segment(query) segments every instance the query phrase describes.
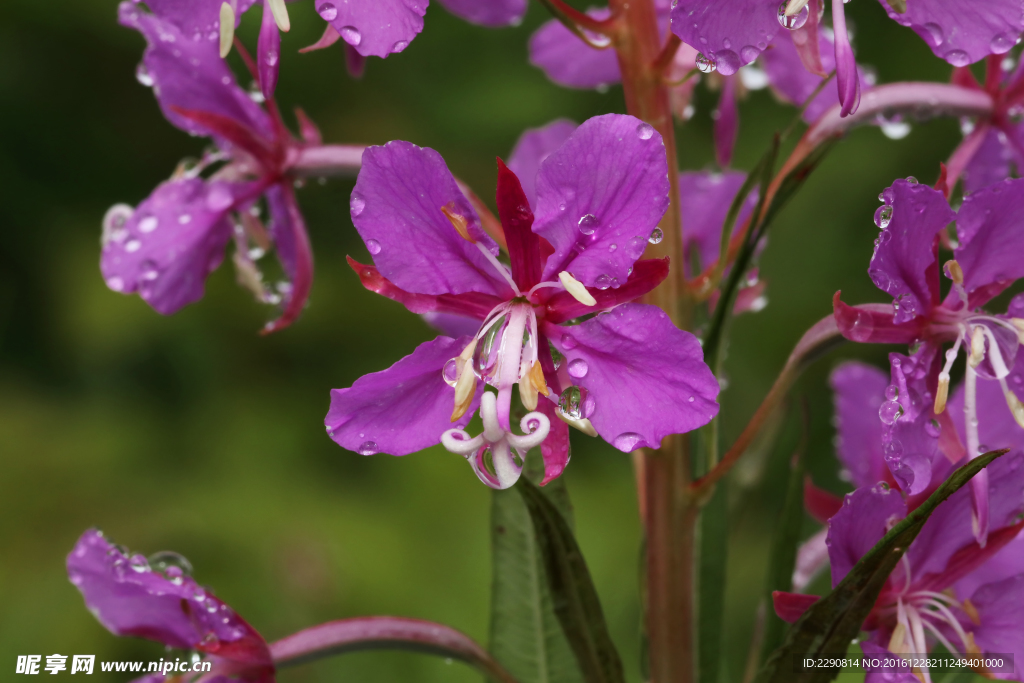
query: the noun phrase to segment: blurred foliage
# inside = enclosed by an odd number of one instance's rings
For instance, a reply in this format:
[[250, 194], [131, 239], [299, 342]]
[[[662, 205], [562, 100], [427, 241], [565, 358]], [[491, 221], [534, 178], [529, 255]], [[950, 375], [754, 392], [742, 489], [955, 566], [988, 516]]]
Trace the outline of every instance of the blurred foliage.
[[[351, 181], [312, 182], [299, 193], [315, 247], [317, 271], [310, 307], [296, 326], [268, 339], [256, 334], [269, 313], [250, 300], [224, 266], [210, 278], [206, 298], [171, 318], [160, 317], [140, 301], [107, 291], [97, 270], [100, 217], [113, 202], [137, 203], [186, 156], [198, 154], [204, 144], [170, 127], [133, 74], [144, 44], [140, 36], [117, 25], [113, 0], [7, 0], [0, 30], [0, 222], [0, 602], [0, 663], [8, 668], [18, 654], [93, 653], [102, 659], [158, 659], [166, 653], [155, 643], [111, 637], [90, 615], [64, 574], [63, 559], [83, 529], [95, 525], [135, 551], [177, 550], [192, 559], [197, 575], [271, 640], [322, 620], [377, 613], [441, 620], [486, 643], [489, 599], [489, 494], [460, 458], [437, 449], [404, 458], [364, 457], [339, 449], [323, 433], [330, 388], [347, 386], [363, 373], [383, 369], [432, 335], [417, 317], [362, 290], [343, 256], [367, 256], [347, 217]], [[562, 90], [527, 63], [526, 41], [547, 15], [535, 4], [520, 27], [497, 31], [472, 27], [431, 5], [424, 32], [403, 54], [370, 62], [362, 82], [347, 77], [340, 48], [298, 55], [323, 30], [310, 2], [293, 3], [277, 99], [285, 110], [301, 104], [332, 142], [380, 143], [403, 138], [441, 151], [452, 170], [487, 198], [495, 180], [494, 156], [507, 155], [521, 131], [561, 116], [577, 119], [623, 109], [620, 87], [602, 93]], [[849, 303], [881, 300], [865, 273], [874, 237], [875, 196], [895, 178], [913, 175], [930, 184], [958, 139], [957, 123], [949, 120], [918, 124], [904, 141], [890, 141], [875, 129], [859, 129], [835, 150], [777, 222], [759, 267], [769, 283], [769, 308], [735, 321], [726, 366], [730, 386], [722, 395], [722, 442], [729, 444], [755, 408], [803, 330], [830, 311], [831, 295], [840, 288]], [[639, 527], [630, 459], [602, 443], [574, 434], [574, 457], [566, 476], [575, 504], [578, 534], [631, 682], [639, 680]], [[725, 651], [734, 678], [742, 671], [766, 568], [770, 531], [782, 504], [788, 455], [797, 441], [796, 429], [783, 425], [778, 445], [766, 452], [760, 472], [747, 462], [743, 487], [732, 481]], [[850, 4], [861, 62], [876, 65], [880, 81], [948, 78], [950, 71], [917, 36], [887, 19], [877, 2]], [[427, 657], [387, 652], [349, 655], [281, 673], [281, 683], [343, 680], [448, 682], [477, 680], [468, 668]], [[819, 484], [841, 493], [833, 451], [828, 372], [843, 357], [884, 363], [886, 348], [847, 347], [817, 364], [797, 386], [812, 406], [808, 467]], [[748, 169], [793, 112], [762, 90], [744, 100], [735, 166]], [[680, 128], [679, 149], [684, 169], [711, 165], [710, 113], [717, 94], [698, 87], [696, 117]], [[252, 47], [258, 18], [258, 9], [246, 16], [240, 35]]]

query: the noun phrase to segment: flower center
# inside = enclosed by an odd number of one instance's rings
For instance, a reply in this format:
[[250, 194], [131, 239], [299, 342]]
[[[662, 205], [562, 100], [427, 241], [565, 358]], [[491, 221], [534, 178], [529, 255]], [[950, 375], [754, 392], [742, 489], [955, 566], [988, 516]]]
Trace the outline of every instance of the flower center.
[[[907, 654], [924, 655], [928, 653], [927, 635], [931, 635], [951, 653], [970, 654], [979, 654], [980, 650], [976, 644], [972, 632], [965, 630], [961, 620], [953, 611], [962, 612], [970, 622], [976, 626], [980, 624], [978, 612], [969, 599], [961, 602], [949, 594], [923, 590], [904, 593], [898, 597], [895, 605], [887, 608], [886, 613], [895, 614], [896, 624], [888, 645], [889, 651], [896, 655]], [[927, 683], [931, 681], [928, 668], [912, 670]]]

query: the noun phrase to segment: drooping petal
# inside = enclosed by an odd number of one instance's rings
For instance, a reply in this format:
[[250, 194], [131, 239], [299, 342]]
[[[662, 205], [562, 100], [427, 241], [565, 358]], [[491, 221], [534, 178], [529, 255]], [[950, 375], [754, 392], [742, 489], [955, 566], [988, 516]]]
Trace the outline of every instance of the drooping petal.
[[899, 301], [899, 305], [892, 322], [899, 324], [928, 313], [939, 298], [935, 238], [956, 217], [942, 193], [928, 186], [903, 180], [898, 180], [882, 194], [888, 199], [877, 215], [881, 225], [887, 225], [880, 234], [869, 267], [868, 272], [876, 286]]
[[163, 182], [134, 212], [122, 226], [116, 227], [105, 234], [100, 269], [109, 288], [122, 293], [137, 292], [149, 305], [162, 314], [170, 314], [203, 297], [205, 278], [220, 265], [232, 229], [226, 214], [243, 198], [253, 194], [249, 185], [206, 181], [196, 178]]
[[1024, 246], [1024, 179], [1007, 179], [1001, 182], [968, 195], [957, 215], [957, 231], [959, 246], [954, 253], [964, 272], [964, 286], [969, 295], [970, 308], [983, 305], [1003, 288], [1024, 275], [1024, 259], [1019, 258]]
[[830, 385], [834, 393], [835, 423], [837, 430], [837, 455], [851, 478], [852, 483], [857, 487], [870, 486], [886, 480], [888, 471], [882, 454], [882, 423], [879, 417], [879, 408], [885, 400], [885, 389], [889, 383], [889, 377], [879, 369], [861, 362], [849, 361], [837, 367], [830, 376]]
[[916, 318], [906, 323], [896, 325], [893, 321], [893, 306], [889, 304], [866, 304], [851, 306], [843, 302], [840, 297], [841, 292], [836, 292], [833, 298], [834, 315], [838, 328], [845, 338], [860, 343], [911, 343], [921, 338], [924, 332], [926, 319], [922, 317]]
[[1004, 141], [1005, 134], [994, 128], [989, 128], [983, 140], [966, 165], [963, 174], [964, 192], [968, 194], [975, 192], [1010, 177], [1013, 158], [1012, 150]]
[[666, 314], [657, 307], [640, 304], [625, 304], [576, 326], [561, 328], [548, 324], [544, 332], [564, 357], [576, 385], [586, 388], [595, 402], [590, 421], [601, 436], [621, 451], [629, 452], [642, 447], [658, 448], [664, 436], [688, 432], [705, 424], [717, 413], [718, 382], [703, 361], [703, 353], [695, 337], [675, 327]]
[[258, 39], [257, 52], [257, 68], [261, 91], [264, 97], [269, 100], [273, 97], [278, 78], [280, 59], [280, 33], [268, 0], [264, 0], [261, 27]]
[[412, 293], [437, 295], [476, 292], [504, 296], [512, 293], [509, 286], [474, 244], [461, 236], [441, 208], [464, 218], [469, 236], [495, 254], [498, 247], [481, 228], [478, 215], [460, 190], [444, 161], [436, 151], [401, 141], [393, 141], [383, 146], [367, 147], [363, 154], [362, 165], [351, 199], [351, 217], [382, 275], [399, 287]]
[[832, 0], [833, 19], [835, 47], [834, 51], [836, 64], [836, 79], [838, 98], [842, 106], [840, 116], [844, 117], [856, 112], [860, 102], [860, 78], [846, 26], [844, 4], [844, 0]]
[[139, 30], [147, 40], [148, 47], [144, 55], [139, 79], [152, 86], [165, 117], [174, 125], [194, 135], [216, 135], [212, 131], [174, 111], [172, 107], [209, 112], [231, 119], [256, 132], [269, 136], [272, 132], [272, 125], [268, 116], [235, 81], [234, 76], [220, 55], [217, 40], [210, 40], [206, 35], [195, 41], [172, 23], [141, 10], [138, 4], [124, 1], [119, 7], [119, 20], [122, 25]]
[[83, 595], [86, 604], [103, 626], [116, 635], [147, 638], [174, 648], [195, 649], [233, 660], [239, 672], [274, 672], [269, 651], [263, 638], [230, 608], [201, 586], [190, 576], [168, 571], [163, 574], [152, 570], [143, 555], [128, 556], [106, 540], [101, 532], [92, 529], [83, 534], [67, 558], [68, 578]]
[[364, 56], [385, 57], [392, 53], [402, 52], [423, 28], [423, 19], [429, 0], [380, 0], [353, 2], [342, 0], [317, 0], [315, 6], [320, 16], [337, 30], [343, 40]]
[[528, 129], [520, 136], [509, 157], [507, 165], [517, 176], [528, 199], [530, 206], [536, 209], [536, 177], [541, 164], [546, 158], [566, 141], [578, 126], [575, 122], [565, 119], [557, 119], [540, 128]]
[[304, 219], [298, 206], [293, 189], [286, 185], [274, 185], [265, 193], [272, 220], [269, 226], [282, 267], [289, 278], [284, 296], [284, 309], [280, 317], [263, 328], [265, 333], [279, 331], [299, 318], [304, 308], [313, 282], [313, 257]]
[[633, 263], [641, 256], [649, 238], [668, 206], [668, 179], [666, 153], [661, 136], [649, 125], [631, 116], [610, 114], [591, 118], [580, 126], [563, 145], [544, 161], [537, 176], [537, 207], [534, 231], [547, 239], [555, 249], [545, 265], [543, 279], [552, 280], [564, 269], [585, 285], [603, 289], [625, 283]]
[[718, 71], [724, 75], [733, 75], [742, 65], [751, 63], [765, 50], [777, 34], [784, 30], [778, 20], [779, 5], [770, 0], [679, 0], [671, 12], [671, 30], [686, 43], [693, 46], [715, 62]]
[[[737, 171], [727, 171], [723, 173], [699, 172], [685, 172], [679, 174], [679, 185], [684, 244], [684, 267], [688, 275], [695, 275], [690, 270], [693, 260], [692, 248], [696, 247], [701, 268], [707, 268], [717, 261], [721, 243], [721, 234], [728, 211], [746, 177], [744, 173]], [[750, 196], [744, 204], [734, 226], [734, 230], [742, 226], [753, 210], [757, 200], [756, 193]]]
[[720, 167], [724, 168], [729, 167], [738, 132], [739, 116], [735, 90], [737, 86], [734, 78], [725, 78], [718, 105], [713, 115], [714, 119], [714, 137], [716, 160]]
[[[540, 27], [529, 39], [530, 63], [544, 71], [553, 82], [566, 87], [588, 89], [603, 87], [618, 83], [621, 79], [621, 72], [614, 49], [596, 49], [587, 44], [556, 19], [552, 19]], [[587, 9], [587, 14], [598, 20], [607, 19], [611, 14], [606, 8], [596, 9]]]
[[862, 487], [847, 495], [841, 510], [829, 520], [827, 543], [829, 550], [833, 588], [837, 585], [860, 559], [885, 535], [892, 520], [898, 521], [906, 516], [906, 504], [898, 491], [882, 484], [871, 487]]
[[827, 527], [823, 527], [799, 546], [792, 581], [794, 590], [803, 591], [829, 563], [828, 548], [826, 544], [827, 532]]
[[439, 443], [441, 434], [449, 429], [466, 426], [475, 413], [483, 387], [481, 383], [470, 407], [458, 421], [451, 422], [455, 390], [445, 382], [442, 371], [448, 360], [458, 356], [473, 338], [467, 337], [457, 339], [439, 337], [432, 341], [423, 343], [412, 353], [385, 370], [363, 376], [349, 388], [331, 390], [331, 406], [325, 420], [329, 436], [342, 447], [364, 455], [378, 454], [407, 455]]
[[527, 0], [438, 0], [448, 11], [465, 20], [482, 26], [497, 27], [519, 24], [527, 11]]
[[940, 2], [906, 2], [906, 12], [898, 13], [884, 0], [879, 1], [893, 20], [904, 26], [910, 27], [922, 37], [936, 55], [955, 66], [962, 67], [980, 60], [990, 54], [1001, 54], [1011, 50], [1024, 27], [1024, 17], [1019, 0], [988, 0], [979, 3], [972, 0], [944, 0]]

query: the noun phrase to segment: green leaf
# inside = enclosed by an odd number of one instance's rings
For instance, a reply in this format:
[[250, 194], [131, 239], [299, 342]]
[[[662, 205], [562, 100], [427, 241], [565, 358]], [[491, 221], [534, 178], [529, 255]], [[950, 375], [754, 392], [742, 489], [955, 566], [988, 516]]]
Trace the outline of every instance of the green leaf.
[[608, 632], [599, 599], [580, 550], [566, 521], [552, 502], [526, 477], [521, 477], [516, 487], [530, 515], [551, 593], [554, 610], [567, 640], [575, 656], [584, 680], [588, 683], [624, 683], [624, 674], [620, 658]]
[[720, 669], [727, 555], [727, 489], [724, 482], [717, 486], [710, 500], [702, 508], [699, 522], [700, 546], [698, 585], [698, 631], [697, 635], [698, 679], [701, 683], [717, 683], [720, 677]]
[[794, 668], [794, 657], [820, 656], [826, 653], [845, 652], [875, 603], [889, 575], [938, 505], [963, 486], [979, 471], [1009, 449], [988, 452], [956, 470], [927, 500], [889, 531], [854, 567], [831, 593], [814, 604], [791, 628], [782, 646], [773, 653], [757, 676], [756, 683], [823, 683], [833, 680], [839, 673], [838, 669], [813, 669], [797, 672]]
[[[574, 656], [555, 613], [541, 553], [529, 512], [521, 496], [512, 490], [497, 491], [493, 492], [491, 514], [492, 555], [492, 594], [490, 636], [490, 651], [497, 660], [522, 683], [577, 683], [582, 680]], [[571, 529], [572, 511], [563, 478], [557, 478], [541, 490]], [[532, 474], [535, 453], [531, 453], [527, 461], [527, 475]]]

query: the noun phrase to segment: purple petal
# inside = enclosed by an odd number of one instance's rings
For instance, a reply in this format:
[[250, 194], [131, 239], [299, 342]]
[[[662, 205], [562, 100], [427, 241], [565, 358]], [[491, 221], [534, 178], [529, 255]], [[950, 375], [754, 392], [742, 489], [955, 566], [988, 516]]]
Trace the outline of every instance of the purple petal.
[[862, 487], [847, 495], [839, 512], [829, 520], [827, 543], [829, 550], [833, 588], [837, 585], [860, 559], [886, 534], [892, 521], [899, 521], [907, 515], [906, 504], [898, 491], [882, 484], [871, 487]]
[[104, 279], [110, 289], [124, 293], [136, 292], [159, 313], [170, 314], [203, 297], [205, 278], [220, 265], [232, 229], [226, 213], [242, 199], [252, 194], [252, 186], [221, 182], [206, 182], [197, 178], [164, 182], [142, 202], [123, 226], [112, 226], [104, 233], [101, 267]]
[[393, 455], [407, 455], [439, 443], [441, 434], [446, 430], [467, 425], [476, 411], [482, 386], [478, 386], [478, 394], [470, 408], [463, 417], [453, 423], [450, 419], [454, 405], [454, 389], [444, 381], [442, 370], [447, 361], [459, 355], [473, 338], [467, 337], [457, 339], [439, 337], [432, 341], [423, 343], [410, 355], [400, 360], [386, 370], [366, 375], [359, 379], [349, 388], [332, 390], [330, 408], [325, 420], [328, 433], [333, 440], [344, 448], [366, 455], [381, 453]]
[[649, 125], [631, 116], [610, 114], [589, 119], [557, 150], [544, 161], [537, 176], [537, 209], [533, 231], [549, 240], [555, 251], [545, 265], [543, 279], [549, 280], [565, 269], [584, 285], [604, 289], [625, 283], [632, 265], [642, 254], [649, 238], [667, 208], [669, 191], [666, 154], [661, 136]]
[[[904, 323], [929, 311], [938, 302], [937, 269], [932, 275], [930, 269], [936, 269], [935, 238], [955, 217], [942, 193], [927, 186], [898, 179], [883, 195], [888, 199], [876, 215], [886, 228], [880, 233], [868, 272], [876, 286], [901, 301], [892, 321], [897, 324]], [[886, 220], [885, 213], [891, 213], [890, 217]]]
[[545, 473], [540, 485], [545, 485], [562, 474], [570, 459], [570, 437], [568, 425], [557, 417], [557, 407], [554, 401], [541, 399], [538, 405], [538, 410], [548, 417], [551, 426], [549, 434], [541, 444], [541, 451], [545, 467]]
[[384, 146], [367, 147], [363, 155], [362, 166], [350, 201], [352, 220], [382, 275], [400, 288], [413, 293], [436, 295], [450, 293], [478, 292], [503, 296], [510, 293], [509, 286], [474, 244], [462, 238], [441, 209], [447, 206], [467, 220], [469, 234], [493, 253], [497, 253], [497, 247], [480, 226], [478, 215], [460, 190], [441, 156], [436, 151], [401, 141], [393, 141]]
[[852, 483], [858, 487], [867, 487], [886, 480], [888, 472], [882, 453], [882, 423], [879, 417], [879, 408], [885, 400], [885, 389], [889, 383], [889, 377], [879, 369], [861, 362], [849, 361], [838, 366], [830, 375], [830, 385], [834, 393], [835, 419], [838, 434], [836, 444], [837, 454], [844, 467], [850, 474]]
[[203, 38], [195, 40], [183, 33], [175, 24], [140, 10], [140, 6], [132, 2], [123, 2], [119, 7], [119, 20], [122, 25], [139, 30], [149, 43], [142, 62], [146, 80], [151, 83], [165, 117], [178, 128], [195, 135], [211, 135], [211, 131], [173, 111], [172, 107], [209, 112], [229, 118], [267, 136], [272, 135], [272, 125], [268, 116], [237, 84], [233, 74], [219, 55], [218, 42]]
[[[920, 680], [905, 667], [887, 667], [885, 668], [868, 668], [865, 674], [864, 683], [920, 683]], [[859, 644], [864, 654], [873, 660], [895, 662], [896, 658], [888, 649], [869, 640], [862, 640]]]
[[526, 130], [519, 138], [508, 159], [507, 166], [518, 178], [532, 208], [536, 208], [536, 177], [542, 162], [568, 139], [577, 128], [576, 123], [566, 119], [558, 119], [540, 128]]
[[[552, 19], [540, 27], [529, 39], [530, 63], [539, 68], [554, 82], [565, 87], [589, 89], [611, 85], [621, 81], [621, 74], [615, 49], [596, 49], [588, 45], [556, 19]], [[598, 20], [608, 19], [610, 12], [605, 8], [588, 10], [587, 14]]]
[[[998, 381], [979, 378], [977, 383], [976, 404], [980, 444], [985, 446], [987, 450], [1003, 448], [1011, 448], [1015, 452], [1024, 452], [1024, 430], [1017, 424], [1008, 407], [1000, 385]], [[960, 434], [966, 434], [965, 411], [965, 392], [962, 384], [952, 394], [947, 405], [947, 410]], [[1019, 354], [1012, 374], [1007, 378], [1009, 387], [1015, 386], [1014, 374], [1024, 372], [1024, 358]]]
[[316, 9], [320, 16], [337, 30], [343, 40], [364, 56], [385, 57], [392, 53], [402, 52], [423, 28], [423, 19], [429, 0], [375, 0], [371, 2], [339, 0], [316, 0]]
[[[982, 587], [971, 595], [970, 599], [978, 613], [980, 625], [969, 624], [977, 644], [982, 653], [1007, 653], [1013, 655], [1014, 670], [1012, 675], [997, 673], [996, 678], [1015, 680], [1024, 680], [1024, 572], [1014, 576]], [[1022, 565], [1017, 565], [1019, 571]]]
[[426, 323], [446, 336], [456, 338], [475, 335], [480, 327], [481, 321], [475, 318], [455, 314], [435, 312], [429, 312], [421, 315]]
[[734, 78], [725, 78], [718, 105], [713, 114], [714, 122], [714, 137], [716, 161], [721, 168], [729, 167], [738, 132], [738, 109], [735, 92], [736, 84]]
[[1010, 50], [1015, 44], [1018, 36], [1024, 29], [1024, 18], [1019, 0], [989, 0], [979, 3], [974, 0], [942, 0], [938, 2], [907, 2], [905, 13], [896, 13], [885, 0], [880, 0], [890, 17], [901, 25], [910, 27], [923, 38], [935, 54], [955, 66], [965, 66], [981, 59], [990, 54], [1001, 54]]
[[264, 0], [261, 27], [259, 34], [257, 48], [257, 68], [259, 77], [261, 92], [266, 99], [272, 99], [277, 84], [280, 59], [280, 35], [277, 24], [269, 5], [269, 0]]
[[836, 75], [838, 98], [842, 106], [840, 116], [844, 117], [856, 113], [860, 102], [860, 78], [846, 26], [844, 4], [844, 0], [832, 0], [835, 49]]
[[298, 206], [293, 188], [281, 184], [270, 187], [265, 194], [272, 221], [269, 226], [280, 262], [289, 279], [284, 296], [284, 308], [280, 317], [266, 325], [262, 332], [266, 334], [283, 329], [299, 318], [304, 308], [312, 286], [313, 274], [313, 257], [304, 219]]
[[[204, 39], [217, 46], [219, 38], [221, 0], [146, 0], [145, 4], [149, 7], [153, 14], [176, 25], [184, 35], [189, 36], [196, 41]], [[236, 26], [240, 24], [242, 14], [255, 4], [256, 0], [237, 0], [231, 4], [235, 5]]]
[[[685, 251], [684, 265], [689, 276], [693, 257], [690, 251], [696, 246], [701, 268], [707, 268], [718, 259], [724, 222], [730, 206], [745, 180], [745, 174], [737, 171], [727, 171], [723, 173], [701, 172], [685, 172], [679, 174], [679, 187]], [[745, 202], [734, 226], [734, 230], [742, 225], [752, 212], [757, 200], [755, 192]]]
[[955, 592], [961, 599], [972, 598], [976, 591], [987, 584], [997, 583], [1024, 573], [1024, 535], [1019, 535], [980, 567], [969, 574], [955, 584]]
[[[1008, 179], [967, 196], [957, 215], [957, 232], [960, 245], [954, 255], [964, 271], [964, 286], [969, 294], [989, 285], [1010, 282], [1024, 276], [1024, 259], [1019, 258], [1024, 246], [1024, 179]], [[976, 296], [970, 296], [971, 307], [985, 304]]]
[[147, 638], [174, 648], [197, 649], [213, 653], [231, 652], [232, 658], [248, 666], [270, 667], [270, 656], [265, 643], [258, 633], [226, 605], [196, 583], [190, 576], [182, 575], [172, 579], [150, 569], [142, 555], [128, 557], [107, 541], [99, 531], [91, 530], [84, 533], [67, 559], [67, 569], [70, 581], [81, 591], [87, 605], [103, 626], [116, 635]]
[[641, 447], [658, 448], [664, 436], [688, 432], [706, 424], [717, 414], [718, 382], [703, 361], [703, 352], [694, 336], [675, 327], [666, 314], [657, 307], [640, 304], [626, 304], [576, 326], [561, 328], [550, 326], [544, 333], [564, 356], [577, 385], [586, 388], [594, 400], [594, 410], [589, 419], [599, 434], [621, 451], [630, 452]]
[[1011, 148], [1004, 142], [1005, 134], [994, 128], [990, 128], [980, 146], [972, 156], [965, 168], [963, 173], [964, 191], [969, 194], [1008, 178], [1011, 174], [1010, 166], [1013, 159]]
[[492, 27], [516, 25], [521, 21], [527, 10], [527, 0], [438, 0], [448, 11], [465, 20], [475, 24]]
[[734, 74], [742, 65], [752, 63], [782, 29], [777, 17], [779, 5], [772, 1], [760, 0], [679, 0], [671, 14], [671, 30], [686, 43], [693, 46], [715, 62], [718, 72], [726, 76]]

